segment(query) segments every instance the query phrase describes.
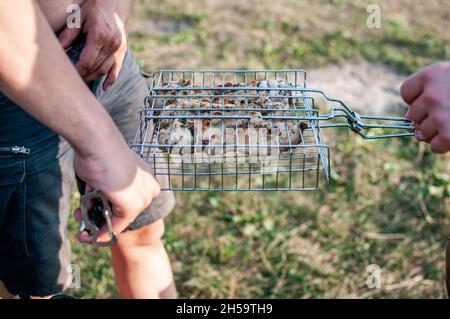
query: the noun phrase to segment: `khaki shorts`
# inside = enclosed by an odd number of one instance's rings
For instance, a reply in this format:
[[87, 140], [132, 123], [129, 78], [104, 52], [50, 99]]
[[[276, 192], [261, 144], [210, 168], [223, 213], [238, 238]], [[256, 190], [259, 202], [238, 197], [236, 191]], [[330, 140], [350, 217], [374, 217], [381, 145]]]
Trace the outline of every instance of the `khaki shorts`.
[[[71, 246], [67, 236], [67, 226], [71, 208], [70, 201], [75, 178], [72, 162], [73, 152], [68, 143], [32, 118], [0, 92], [0, 150], [19, 145], [31, 149], [30, 155], [0, 152], [0, 279], [11, 293], [23, 295], [46, 296], [59, 293], [66, 289], [70, 283]], [[127, 141], [134, 139], [139, 123], [139, 110], [148, 92], [148, 86], [132, 54], [128, 51], [117, 82], [105, 93], [102, 89], [103, 78], [93, 84], [93, 91], [97, 98], [106, 108]], [[150, 207], [140, 214], [130, 226], [129, 230], [141, 228], [167, 216], [174, 207], [174, 198], [172, 192], [163, 192], [152, 203]], [[168, 180], [158, 175], [162, 188], [167, 187]], [[65, 107], [62, 100], [61, 107]]]

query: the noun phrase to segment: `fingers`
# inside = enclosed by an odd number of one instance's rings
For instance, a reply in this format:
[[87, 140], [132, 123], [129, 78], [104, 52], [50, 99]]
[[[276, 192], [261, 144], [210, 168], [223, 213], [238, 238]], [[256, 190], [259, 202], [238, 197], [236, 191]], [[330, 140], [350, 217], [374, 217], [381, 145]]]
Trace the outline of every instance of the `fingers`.
[[[113, 215], [112, 220], [112, 228], [115, 234], [119, 234], [129, 226], [132, 222], [127, 219], [123, 218]], [[97, 239], [98, 242], [107, 242], [111, 240], [111, 236], [109, 232], [108, 227], [109, 226], [105, 225], [100, 229]]]
[[109, 57], [116, 54], [116, 53], [120, 48], [122, 44], [122, 42], [120, 39], [120, 35], [111, 35], [108, 37], [104, 36], [104, 42], [103, 40], [104, 45], [102, 49], [97, 58], [97, 60], [95, 64], [94, 65], [94, 69], [95, 69], [99, 68], [104, 61]]
[[[140, 167], [139, 163], [136, 163], [139, 165], [137, 176], [139, 176], [137, 183], [136, 181], [137, 188], [133, 190], [133, 195], [135, 195], [135, 200], [131, 202], [129, 201], [123, 206], [113, 206], [112, 209], [112, 227], [115, 233], [119, 234], [130, 225], [139, 214], [151, 205], [153, 199], [159, 195], [160, 191], [160, 187], [156, 179], [149, 173]], [[99, 237], [99, 241], [106, 241], [110, 239], [110, 237], [107, 231], [107, 227], [102, 227]], [[125, 195], [125, 198], [129, 198], [130, 196]]]
[[[112, 225], [112, 229], [115, 234], [119, 234], [123, 232], [134, 220], [142, 211], [149, 207], [152, 201], [150, 198], [148, 201], [142, 201], [146, 203], [142, 205], [134, 205], [127, 207], [112, 206], [112, 216], [111, 221]], [[97, 239], [100, 242], [106, 242], [111, 240], [111, 236], [107, 223], [100, 229]], [[130, 216], [134, 216], [134, 218], [130, 219]], [[124, 213], [126, 209], [126, 215]]]
[[[100, 242], [106, 242], [110, 240], [111, 240], [111, 236], [109, 232], [107, 224], [103, 225], [105, 226], [102, 226], [97, 237], [97, 241]], [[94, 238], [88, 233], [89, 232], [85, 230], [81, 232], [80, 232], [78, 236], [78, 238], [79, 242], [88, 244], [92, 244], [94, 242]], [[83, 221], [83, 217], [82, 212], [80, 208], [77, 208], [74, 212], [74, 216], [76, 220], [80, 225]], [[127, 227], [126, 225], [124, 228], [115, 233], [120, 233], [121, 231]]]
[[82, 212], [81, 213], [81, 208], [77, 208], [76, 210], [75, 208], [74, 215], [74, 216], [77, 222], [80, 223], [83, 221]]
[[416, 138], [420, 141], [429, 142], [437, 135], [438, 131], [437, 127], [433, 120], [431, 118], [427, 117], [417, 126], [416, 131]]
[[[110, 240], [111, 240], [107, 225], [105, 225], [100, 229], [99, 234], [97, 238], [97, 241], [102, 242], [106, 242]], [[93, 238], [86, 230], [79, 233], [78, 238], [79, 242], [88, 244], [92, 244], [93, 242]], [[74, 212], [74, 216], [77, 222], [80, 224], [83, 222], [83, 216], [80, 208], [77, 208]], [[124, 230], [127, 226], [123, 228]]]
[[[79, 242], [88, 244], [92, 244], [93, 243], [93, 239], [86, 230], [81, 232], [78, 236], [78, 238]], [[74, 212], [74, 216], [76, 220], [80, 225], [83, 221], [83, 216], [81, 208], [77, 208]], [[86, 206], [87, 211], [90, 211], [94, 205], [94, 200], [90, 199], [91, 200], [84, 200], [81, 204]], [[84, 194], [86, 194], [91, 192], [95, 189], [93, 187], [87, 184], [85, 186]]]
[[[86, 42], [85, 46], [81, 52], [79, 61], [75, 65], [78, 72], [86, 82], [91, 82], [98, 79], [104, 75], [108, 75], [108, 79], [104, 85], [104, 89], [111, 87], [113, 83], [117, 80], [127, 48], [126, 41], [126, 35], [118, 29], [110, 25], [104, 21], [102, 22], [88, 17], [83, 29], [86, 36]], [[74, 36], [71, 32], [64, 30], [61, 36], [65, 43], [69, 39]], [[80, 32], [78, 28], [78, 34]]]
[[78, 235], [78, 239], [80, 243], [89, 244], [93, 244], [93, 237], [89, 235], [87, 231], [83, 231]]
[[[89, 235], [87, 231], [82, 231], [78, 236], [78, 238], [79, 242], [89, 244], [93, 243], [93, 238]], [[77, 222], [81, 224], [81, 223], [83, 220], [82, 213], [80, 208], [78, 208], [74, 211], [74, 215]]]
[[107, 60], [102, 63], [99, 68], [98, 68], [83, 79], [87, 82], [90, 82], [96, 80], [102, 76], [103, 76], [109, 73], [112, 68], [115, 62], [115, 58], [111, 54], [111, 56], [107, 58]]
[[[419, 72], [409, 77], [403, 84], [401, 88], [401, 95], [403, 99], [410, 107], [406, 113], [405, 117], [411, 120], [414, 125], [419, 124], [427, 115], [427, 110], [423, 107], [423, 103], [419, 98], [423, 92], [424, 86], [423, 80]], [[416, 129], [416, 135], [419, 140], [423, 137], [420, 131]]]
[[405, 117], [413, 121], [414, 123], [419, 124], [427, 117], [428, 112], [427, 107], [424, 103], [422, 97], [419, 97], [411, 104], [409, 109], [405, 115]]
[[92, 75], [90, 74], [95, 74], [98, 69], [103, 65], [110, 56], [110, 55], [107, 48], [105, 47], [103, 47], [100, 51], [95, 62], [94, 62], [92, 67], [90, 70], [91, 73], [86, 76], [86, 78], [90, 76]]
[[[102, 190], [103, 197], [110, 202], [112, 210], [111, 227], [116, 234], [120, 233], [130, 225], [140, 213], [150, 205], [152, 201], [160, 192], [160, 186], [154, 177], [148, 172], [148, 168], [145, 162], [134, 152], [124, 146], [120, 156], [117, 156], [115, 161], [107, 161], [109, 165], [117, 164], [117, 167], [109, 168], [103, 177], [99, 182], [92, 177], [93, 181], [89, 181], [89, 174], [85, 175], [88, 185], [95, 185]], [[83, 158], [77, 156], [74, 161], [75, 170], [82, 179], [84, 168], [98, 163], [96, 162], [89, 162], [83, 163]], [[111, 238], [108, 225], [101, 225], [102, 227], [97, 237], [98, 242], [106, 242], [111, 240]], [[80, 241], [89, 243], [93, 241], [86, 233], [82, 233], [79, 237]], [[75, 218], [79, 221], [82, 219], [81, 210], [75, 211]], [[122, 160], [122, 163], [116, 163], [116, 160]], [[107, 160], [108, 157], [103, 160]]]
[[82, 51], [80, 55], [80, 59], [75, 66], [80, 75], [84, 78], [90, 74], [95, 70], [95, 66], [97, 63], [97, 59], [104, 45], [102, 39], [94, 32], [88, 32], [86, 40], [86, 45]]
[[421, 72], [419, 72], [409, 77], [403, 84], [400, 90], [402, 98], [407, 104], [411, 104], [414, 100], [420, 96], [423, 90], [424, 86], [424, 82], [422, 77]]
[[150, 166], [143, 160], [140, 156], [133, 152], [133, 155], [139, 167], [148, 177], [148, 183], [149, 193], [151, 194], [151, 198], [154, 199], [161, 194], [161, 187], [159, 181], [152, 175]]
[[81, 32], [81, 28], [66, 28], [60, 33], [59, 37], [58, 37], [61, 44], [64, 49], [67, 49], [78, 36]]
[[[103, 85], [103, 89], [106, 91], [117, 81], [123, 62], [125, 55], [120, 53], [118, 58], [116, 54], [111, 54], [109, 47], [104, 47], [98, 54], [94, 63], [90, 63], [86, 64], [82, 59], [87, 59], [89, 58], [84, 58], [83, 54], [84, 50], [81, 54], [79, 63], [76, 66], [84, 80], [89, 83], [98, 79], [102, 76], [107, 75], [107, 77]], [[85, 56], [92, 54], [88, 51]]]
[[118, 59], [115, 55], [111, 55], [99, 68], [85, 78], [86, 82], [94, 81], [102, 76], [107, 75], [102, 87], [105, 92], [107, 92], [117, 80], [119, 77], [122, 65], [123, 65], [124, 55]]
[[[415, 122], [413, 120], [410, 124], [413, 128], [408, 130], [409, 133], [413, 133], [416, 132], [416, 127], [417, 127]], [[406, 118], [406, 115], [405, 116]]]
[[119, 77], [120, 72], [124, 62], [127, 50], [126, 44], [123, 48], [117, 51], [117, 54], [115, 54], [115, 62], [110, 70], [109, 69], [108, 75], [103, 85], [103, 88], [105, 92], [109, 90], [114, 83], [116, 82]]
[[104, 83], [103, 84], [103, 90], [106, 92], [110, 89], [112, 85], [116, 82], [119, 76], [120, 70], [121, 69], [118, 65], [117, 63], [114, 63], [112, 67], [109, 71], [106, 79]]
[[435, 136], [431, 142], [431, 150], [436, 153], [441, 154], [443, 154], [449, 151], [450, 151], [450, 135], [448, 132], [447, 135], [443, 134], [439, 134]]

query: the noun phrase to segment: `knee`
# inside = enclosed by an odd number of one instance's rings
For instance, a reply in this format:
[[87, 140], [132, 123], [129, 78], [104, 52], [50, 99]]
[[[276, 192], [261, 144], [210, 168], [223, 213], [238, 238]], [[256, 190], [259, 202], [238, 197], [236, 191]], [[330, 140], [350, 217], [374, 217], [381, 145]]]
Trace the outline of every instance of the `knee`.
[[128, 249], [132, 247], [137, 247], [158, 245], [162, 242], [162, 238], [164, 234], [165, 228], [163, 219], [152, 224], [136, 230], [130, 231], [124, 233], [119, 236], [117, 245], [121, 247], [125, 247]]
[[142, 228], [142, 232], [139, 236], [138, 244], [143, 245], [150, 245], [157, 244], [161, 242], [164, 235], [165, 230], [165, 226], [163, 220], [160, 220], [153, 224]]

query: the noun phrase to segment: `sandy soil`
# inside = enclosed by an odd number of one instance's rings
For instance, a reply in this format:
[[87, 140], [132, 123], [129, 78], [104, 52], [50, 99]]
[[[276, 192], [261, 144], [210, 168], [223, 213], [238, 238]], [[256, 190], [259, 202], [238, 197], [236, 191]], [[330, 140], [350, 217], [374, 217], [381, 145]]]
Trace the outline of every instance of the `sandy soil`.
[[329, 96], [341, 99], [353, 109], [363, 114], [391, 114], [402, 113], [406, 106], [400, 97], [399, 90], [406, 77], [382, 65], [374, 64], [364, 61], [350, 61], [340, 65], [331, 65], [323, 68], [310, 70], [307, 75], [307, 84], [309, 88], [317, 88], [321, 89]]

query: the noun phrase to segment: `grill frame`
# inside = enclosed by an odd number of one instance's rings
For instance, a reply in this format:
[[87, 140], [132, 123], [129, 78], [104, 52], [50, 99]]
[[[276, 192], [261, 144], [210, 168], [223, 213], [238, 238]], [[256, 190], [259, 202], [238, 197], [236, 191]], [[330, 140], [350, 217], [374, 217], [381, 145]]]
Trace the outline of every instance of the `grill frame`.
[[[168, 176], [169, 186], [161, 190], [188, 191], [252, 191], [283, 190], [310, 191], [318, 189], [322, 175], [329, 181], [330, 173], [330, 148], [323, 140], [321, 128], [347, 126], [363, 137], [369, 139], [411, 135], [411, 133], [393, 133], [377, 135], [367, 135], [366, 130], [387, 128], [393, 130], [411, 129], [410, 124], [404, 118], [362, 116], [350, 110], [344, 102], [329, 97], [321, 91], [307, 88], [306, 71], [299, 69], [283, 70], [163, 70], [154, 74], [150, 83], [150, 92], [140, 112], [140, 123], [134, 140], [130, 142], [130, 147], [151, 165], [153, 175], [158, 176]], [[261, 143], [259, 138], [256, 143], [251, 143], [250, 138], [244, 143], [239, 142], [239, 133], [235, 135], [232, 145], [225, 144], [228, 121], [251, 121], [254, 117], [253, 112], [260, 113], [261, 120], [270, 122], [269, 129], [273, 135], [276, 122], [286, 126], [288, 141], [281, 145], [277, 143]], [[157, 143], [163, 131], [169, 125], [169, 140], [174, 136], [176, 120], [185, 126], [203, 124], [199, 131], [203, 131], [207, 120], [212, 131], [213, 121], [221, 123], [221, 143], [210, 145], [200, 141], [194, 135], [189, 144]], [[317, 94], [332, 104], [330, 114], [320, 114], [316, 106]], [[294, 143], [288, 128], [297, 127], [302, 123], [307, 123], [307, 128], [303, 130], [298, 129], [301, 139], [300, 143]], [[266, 153], [279, 157], [274, 166], [270, 155], [256, 161], [252, 155], [255, 148], [259, 152], [265, 148], [270, 150]], [[213, 158], [185, 156], [201, 148], [203, 154], [213, 152], [222, 149], [222, 153]], [[227, 147], [234, 150], [234, 158], [225, 157]], [[269, 99], [267, 106], [257, 104], [261, 97]], [[227, 103], [227, 99], [235, 99], [235, 105]], [[250, 135], [251, 130], [249, 125], [245, 134]], [[332, 121], [328, 124], [322, 124], [321, 121]], [[235, 124], [236, 133], [241, 128]], [[161, 147], [168, 152], [160, 152]], [[377, 122], [369, 124], [362, 121]], [[210, 107], [198, 107], [205, 104]], [[212, 143], [210, 134], [208, 143]]]

